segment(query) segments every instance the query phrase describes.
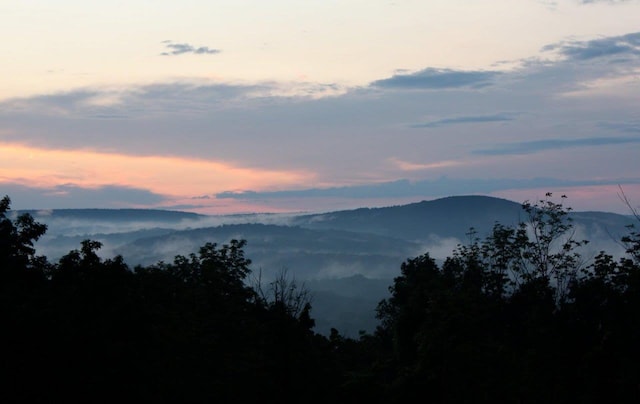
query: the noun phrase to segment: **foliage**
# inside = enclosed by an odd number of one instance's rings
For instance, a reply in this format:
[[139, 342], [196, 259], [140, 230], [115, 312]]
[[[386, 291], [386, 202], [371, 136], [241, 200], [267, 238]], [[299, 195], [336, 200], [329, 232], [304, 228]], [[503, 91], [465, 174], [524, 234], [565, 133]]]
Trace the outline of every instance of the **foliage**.
[[[35, 256], [34, 243], [47, 229], [25, 214], [12, 221], [6, 217], [10, 200], [5, 197], [0, 205], [0, 237], [2, 272], [0, 295], [0, 317], [3, 321], [0, 345], [3, 358], [0, 368], [7, 377], [3, 381], [2, 402], [112, 401], [125, 395], [135, 401], [176, 402], [293, 402], [307, 394], [325, 398], [337, 384], [328, 359], [330, 353], [327, 340], [313, 333], [310, 301], [299, 310], [275, 310], [274, 305], [263, 300], [247, 283], [251, 261], [244, 256], [245, 240], [234, 240], [222, 246], [207, 242], [196, 255], [176, 256], [173, 262], [129, 269], [121, 256], [103, 260], [98, 254], [101, 242], [84, 240], [79, 249], [71, 251], [55, 263], [48, 263], [45, 258]], [[315, 380], [333, 380], [329, 386], [316, 385]], [[288, 298], [291, 292], [278, 289], [277, 296]]]
[[440, 266], [428, 253], [406, 260], [390, 289], [391, 297], [378, 304], [379, 327], [372, 336], [362, 332], [358, 339], [345, 338], [334, 328], [329, 336], [314, 334], [310, 292], [284, 271], [265, 288], [259, 283], [249, 286], [251, 260], [244, 257], [245, 240], [233, 240], [222, 246], [208, 242], [195, 254], [176, 256], [172, 262], [130, 269], [120, 256], [105, 260], [99, 256], [100, 242], [88, 240], [53, 264], [36, 255], [34, 244], [47, 228], [26, 214], [10, 220], [7, 196], [0, 203], [0, 317], [4, 323], [0, 339], [3, 402], [112, 401], [126, 397], [134, 401], [175, 402], [407, 402], [419, 397], [428, 402], [638, 402], [640, 379], [640, 266], [638, 256], [639, 234], [633, 230], [623, 240], [628, 245], [628, 256], [617, 261], [603, 251], [587, 266], [578, 251], [587, 242], [575, 240], [567, 210], [549, 196], [535, 204], [523, 203], [524, 221], [514, 228], [496, 223], [487, 239], [479, 240], [472, 229], [468, 244], [459, 246]]
[[22, 268], [31, 268], [38, 265], [41, 259], [35, 256], [34, 242], [36, 241], [46, 232], [47, 226], [36, 222], [30, 214], [21, 214], [15, 220], [11, 220], [7, 215], [10, 210], [10, 198], [6, 196], [0, 200], [0, 268], [7, 270]]
[[626, 258], [617, 262], [603, 251], [590, 266], [585, 264], [578, 251], [587, 242], [575, 240], [567, 208], [550, 200], [551, 194], [536, 204], [524, 203], [525, 220], [514, 228], [497, 223], [486, 240], [478, 240], [472, 228], [469, 245], [460, 245], [440, 268], [428, 254], [409, 260], [402, 265], [401, 274], [390, 289], [392, 296], [377, 307], [381, 325], [378, 334], [380, 338], [391, 338], [392, 371], [394, 375], [386, 391], [399, 402], [426, 389], [433, 402], [476, 402], [495, 401], [496, 397], [516, 402], [623, 402], [636, 398], [640, 373], [633, 364], [640, 359], [640, 352], [633, 341], [640, 339], [640, 271], [636, 261]]
[[286, 268], [278, 273], [274, 280], [270, 281], [265, 289], [262, 283], [261, 270], [258, 276], [254, 281], [253, 289], [256, 291], [257, 297], [265, 307], [268, 307], [271, 311], [280, 313], [291, 318], [296, 318], [303, 323], [310, 329], [315, 326], [315, 321], [310, 317], [312, 296], [310, 291], [306, 287], [304, 283], [300, 284], [296, 281], [295, 277], [290, 277]]
[[628, 208], [636, 222], [629, 225], [628, 224], [629, 234], [623, 237], [621, 241], [625, 245], [627, 254], [629, 254], [636, 263], [636, 264], [640, 264], [640, 231], [634, 225], [640, 225], [640, 214], [636, 208], [634, 208], [622, 189], [621, 187], [619, 195], [621, 199]]

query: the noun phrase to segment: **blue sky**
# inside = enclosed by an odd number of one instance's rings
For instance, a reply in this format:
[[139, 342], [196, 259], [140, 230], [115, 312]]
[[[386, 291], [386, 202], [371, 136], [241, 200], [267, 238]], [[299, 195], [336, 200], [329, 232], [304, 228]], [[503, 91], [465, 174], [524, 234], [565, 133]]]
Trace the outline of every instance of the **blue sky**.
[[640, 201], [640, 24], [640, 1], [522, 1], [283, 1], [133, 1], [98, 5], [75, 1], [0, 2], [6, 62], [0, 68], [0, 193], [11, 196], [14, 208], [117, 207], [179, 208], [208, 213], [231, 213], [255, 211], [317, 211], [398, 204], [451, 195], [488, 194], [520, 201], [542, 197], [548, 191], [566, 194], [573, 208], [626, 212], [618, 196], [620, 185], [632, 201]]

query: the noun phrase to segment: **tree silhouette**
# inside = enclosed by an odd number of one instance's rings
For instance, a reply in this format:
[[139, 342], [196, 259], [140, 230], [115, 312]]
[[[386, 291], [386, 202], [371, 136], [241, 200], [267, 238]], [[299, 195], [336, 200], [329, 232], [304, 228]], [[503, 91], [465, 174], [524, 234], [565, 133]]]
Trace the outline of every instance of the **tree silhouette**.
[[[640, 272], [631, 247], [628, 257], [617, 262], [603, 252], [591, 266], [586, 266], [577, 250], [587, 242], [574, 239], [567, 208], [550, 200], [551, 193], [547, 197], [536, 204], [523, 203], [527, 219], [513, 228], [497, 223], [486, 240], [478, 240], [472, 229], [469, 244], [459, 246], [440, 268], [428, 254], [406, 261], [390, 289], [392, 297], [379, 303], [378, 312], [381, 323], [376, 335], [382, 340], [391, 338], [392, 377], [387, 386], [389, 397], [401, 402], [425, 391], [433, 402], [491, 402], [498, 397], [517, 402], [625, 402], [637, 399], [640, 374], [632, 363], [640, 359], [640, 350], [634, 342], [640, 338]], [[633, 234], [625, 239], [633, 245]]]
[[380, 325], [372, 336], [362, 332], [358, 339], [345, 338], [335, 328], [327, 338], [314, 332], [309, 292], [283, 271], [266, 289], [249, 283], [251, 261], [244, 256], [245, 240], [233, 240], [221, 246], [207, 242], [197, 253], [177, 256], [171, 262], [130, 269], [121, 256], [103, 260], [98, 253], [102, 243], [87, 239], [54, 264], [36, 255], [34, 244], [47, 228], [26, 214], [11, 218], [9, 197], [0, 200], [0, 346], [3, 402], [112, 401], [125, 397], [134, 401], [175, 402], [406, 402], [419, 397], [431, 402], [634, 402], [640, 399], [640, 263], [638, 259], [639, 236], [633, 229], [623, 240], [628, 246], [627, 256], [617, 260], [603, 251], [587, 266], [577, 252], [584, 242], [574, 239], [567, 209], [548, 197], [535, 204], [524, 203], [525, 222], [513, 227], [496, 223], [488, 237], [480, 241], [472, 229], [468, 244], [459, 246], [440, 266], [428, 253], [404, 261], [390, 289], [391, 297], [379, 303], [377, 310]]
[[47, 226], [36, 222], [31, 215], [27, 213], [19, 215], [15, 220], [11, 220], [7, 215], [10, 210], [10, 198], [6, 196], [0, 200], [0, 267], [6, 272], [10, 272], [12, 275], [5, 273], [5, 280], [7, 276], [15, 276], [23, 273], [25, 269], [41, 269], [40, 267], [43, 263], [42, 259], [35, 256], [34, 242], [36, 241], [46, 232]]

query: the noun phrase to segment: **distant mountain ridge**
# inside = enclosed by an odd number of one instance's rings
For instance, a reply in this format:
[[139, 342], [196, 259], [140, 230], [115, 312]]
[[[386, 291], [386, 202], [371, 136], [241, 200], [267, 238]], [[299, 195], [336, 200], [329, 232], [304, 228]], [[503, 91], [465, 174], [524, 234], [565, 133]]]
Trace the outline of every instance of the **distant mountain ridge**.
[[125, 221], [129, 220], [142, 221], [162, 221], [166, 222], [186, 220], [198, 220], [207, 216], [195, 213], [181, 211], [152, 209], [109, 209], [87, 208], [85, 209], [63, 209], [21, 210], [16, 212], [19, 214], [24, 213], [28, 213], [35, 217], [43, 219], [49, 218], [54, 219], [81, 219], [105, 221]]
[[245, 253], [254, 263], [254, 268], [263, 269], [270, 275], [284, 268], [289, 268], [300, 278], [306, 279], [321, 276], [339, 276], [351, 273], [367, 273], [371, 276], [381, 276], [388, 277], [403, 260], [420, 251], [420, 246], [408, 240], [372, 234], [331, 229], [313, 229], [296, 226], [254, 224], [233, 224], [176, 231], [151, 237], [144, 237], [117, 248], [115, 252], [126, 257], [135, 257], [132, 263], [147, 265], [162, 260], [171, 260], [175, 255], [198, 251], [198, 247], [208, 242], [214, 242], [221, 245], [232, 239], [244, 239], [248, 241]]
[[[352, 231], [359, 229], [376, 233], [391, 233], [411, 227], [415, 228], [418, 221], [440, 231], [454, 233], [449, 229], [463, 227], [467, 229], [473, 227], [480, 231], [486, 228], [490, 229], [496, 221], [506, 225], [514, 225], [525, 218], [521, 203], [495, 197], [475, 195], [453, 196], [401, 205], [370, 208], [366, 207], [348, 210], [342, 210], [322, 213], [290, 214], [293, 218], [289, 224], [300, 227], [341, 229]], [[275, 213], [219, 215], [207, 215], [184, 211], [156, 209], [119, 209], [86, 208], [82, 209], [34, 209], [13, 211], [14, 214], [28, 213], [41, 220], [52, 219], [79, 219], [122, 222], [130, 220], [137, 221], [150, 221], [171, 222], [186, 220], [199, 220], [211, 217], [232, 218], [238, 223], [244, 219], [250, 224], [257, 215], [278, 217]], [[572, 212], [571, 216], [584, 220], [594, 219], [616, 223], [622, 220], [627, 220], [628, 216], [608, 212], [592, 211]], [[421, 234], [412, 230], [408, 231]]]
[[377, 234], [416, 239], [426, 239], [432, 234], [436, 234], [442, 237], [455, 237], [462, 240], [471, 227], [482, 233], [490, 231], [496, 221], [506, 225], [516, 225], [519, 221], [524, 219], [524, 212], [520, 203], [498, 198], [483, 196], [454, 196], [428, 201], [423, 201], [405, 205], [377, 208], [363, 208], [359, 209], [301, 216], [294, 220], [295, 224], [312, 228], [331, 228], [355, 231], [371, 232]]
[[[404, 205], [379, 208], [366, 208], [300, 216], [294, 219], [293, 224], [316, 229], [337, 229], [370, 233], [423, 241], [433, 235], [441, 237], [452, 237], [462, 240], [466, 239], [470, 228], [474, 228], [478, 237], [482, 238], [489, 234], [496, 222], [508, 226], [516, 226], [521, 222], [527, 220], [527, 213], [522, 209], [522, 204], [499, 198], [484, 196], [453, 196], [429, 201], [425, 201]], [[632, 217], [608, 212], [570, 212], [569, 216], [575, 224], [590, 227], [610, 227], [612, 231], [621, 232], [632, 221]]]
[[[484, 196], [454, 196], [428, 201], [424, 201], [403, 205], [375, 208], [367, 208], [291, 216], [281, 220], [280, 227], [254, 227], [244, 234], [251, 245], [252, 239], [264, 238], [265, 232], [273, 232], [272, 236], [284, 232], [296, 232], [301, 240], [306, 240], [311, 236], [299, 229], [339, 231], [372, 235], [422, 243], [432, 240], [434, 236], [440, 238], [452, 238], [461, 241], [467, 240], [469, 229], [474, 228], [478, 237], [482, 238], [489, 234], [495, 223], [513, 226], [526, 219], [522, 204], [499, 198]], [[178, 231], [192, 231], [187, 238], [202, 239], [198, 229], [216, 227], [227, 222], [234, 224], [257, 224], [261, 218], [256, 214], [219, 216], [210, 216], [187, 212], [151, 209], [57, 209], [20, 211], [30, 213], [38, 220], [53, 225], [49, 227], [56, 236], [65, 235], [86, 236], [97, 235], [107, 238], [112, 233], [130, 233], [127, 243], [135, 241], [136, 231], [147, 230], [138, 234], [142, 240], [150, 236], [165, 237]], [[616, 237], [626, 234], [625, 226], [633, 221], [627, 216], [605, 212], [570, 212], [570, 218], [587, 233], [608, 233]], [[279, 220], [276, 214], [262, 216], [269, 217], [270, 225]], [[64, 228], [74, 229], [72, 234], [64, 234]], [[296, 243], [296, 237], [289, 237], [287, 242]], [[207, 220], [215, 218], [217, 225]], [[154, 233], [148, 230], [164, 229]], [[175, 225], [175, 231], [170, 230]]]
[[[247, 255], [258, 265], [275, 270], [285, 266], [294, 269], [306, 278], [334, 275], [392, 276], [404, 259], [429, 251], [437, 258], [447, 257], [457, 245], [468, 242], [469, 229], [473, 227], [480, 239], [488, 235], [496, 222], [509, 226], [515, 226], [527, 218], [521, 204], [504, 199], [485, 196], [455, 196], [433, 200], [380, 208], [367, 208], [283, 217], [275, 215], [250, 215], [209, 216], [177, 211], [134, 209], [69, 209], [46, 211], [32, 211], [37, 220], [53, 225], [49, 234], [39, 245], [54, 256], [59, 256], [78, 246], [80, 240], [90, 238], [105, 243], [105, 252], [122, 254], [127, 262], [146, 265], [162, 260], [172, 259], [174, 255], [195, 252], [206, 242], [213, 241], [222, 244], [233, 238], [248, 240]], [[579, 238], [603, 240], [609, 246], [618, 242], [627, 231], [626, 226], [632, 221], [628, 216], [605, 212], [571, 212]], [[257, 222], [267, 217], [270, 222], [281, 220], [279, 224]]]
[[[527, 218], [521, 203], [485, 196], [455, 196], [404, 205], [296, 215], [258, 214], [211, 216], [179, 211], [136, 209], [75, 209], [18, 211], [31, 213], [37, 220], [49, 225], [49, 231], [36, 245], [38, 252], [54, 260], [79, 246], [82, 240], [91, 239], [103, 242], [104, 246], [100, 252], [107, 258], [120, 253], [131, 266], [173, 260], [174, 256], [196, 253], [205, 242], [228, 243], [232, 238], [248, 240], [245, 256], [252, 260], [253, 274], [262, 273], [264, 282], [284, 269], [300, 282], [307, 282], [315, 297], [314, 308], [319, 330], [328, 334], [330, 325], [335, 325], [355, 336], [359, 329], [372, 330], [375, 326], [374, 310], [377, 302], [388, 295], [386, 288], [399, 273], [402, 262], [427, 252], [437, 259], [445, 259], [459, 245], [468, 242], [467, 233], [472, 226], [480, 239], [488, 235], [496, 222], [513, 226]], [[586, 258], [593, 258], [600, 250], [623, 253], [624, 249], [619, 244], [620, 237], [628, 233], [626, 226], [633, 222], [629, 216], [603, 212], [571, 212], [577, 238], [591, 240]]]

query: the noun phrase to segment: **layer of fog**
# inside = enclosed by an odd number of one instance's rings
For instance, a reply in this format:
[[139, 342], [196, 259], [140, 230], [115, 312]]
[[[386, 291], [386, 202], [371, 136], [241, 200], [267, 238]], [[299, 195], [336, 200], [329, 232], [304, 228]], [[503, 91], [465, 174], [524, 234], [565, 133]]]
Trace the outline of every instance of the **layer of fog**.
[[277, 213], [269, 214], [213, 215], [209, 216], [201, 215], [195, 220], [187, 219], [176, 221], [148, 221], [142, 220], [112, 221], [96, 219], [87, 220], [83, 219], [65, 219], [53, 217], [46, 211], [39, 211], [33, 215], [35, 219], [47, 225], [47, 237], [64, 236], [81, 236], [126, 233], [159, 228], [170, 230], [184, 230], [207, 227], [215, 227], [227, 224], [244, 224], [248, 223], [281, 225], [285, 226], [289, 225], [296, 214], [281, 214]]
[[[399, 275], [401, 263], [405, 260], [428, 252], [440, 264], [461, 245], [468, 244], [468, 240], [431, 234], [424, 240], [407, 240], [397, 251], [379, 251], [373, 246], [370, 251], [346, 251], [335, 248], [322, 251], [319, 246], [311, 243], [294, 248], [282, 243], [270, 242], [268, 234], [257, 240], [253, 236], [240, 233], [231, 235], [225, 239], [213, 239], [209, 237], [191, 238], [181, 235], [180, 231], [240, 224], [257, 224], [289, 226], [299, 214], [253, 214], [214, 216], [199, 215], [192, 219], [150, 221], [137, 219], [112, 221], [96, 219], [62, 218], [45, 211], [34, 212], [35, 219], [48, 225], [48, 231], [36, 245], [38, 254], [47, 256], [53, 262], [71, 250], [80, 248], [81, 241], [87, 239], [100, 241], [104, 246], [97, 253], [103, 258], [111, 258], [120, 253], [130, 265], [150, 265], [160, 261], [171, 262], [176, 255], [188, 255], [196, 252], [206, 242], [214, 242], [220, 245], [227, 243], [233, 238], [247, 239], [246, 256], [254, 261], [251, 269], [263, 271], [264, 276], [271, 278], [285, 267], [305, 279], [335, 279], [358, 275], [370, 278], [389, 279]], [[575, 240], [589, 240], [588, 244], [578, 249], [585, 267], [591, 264], [600, 251], [604, 251], [618, 259], [624, 256], [625, 248], [620, 242], [621, 237], [627, 233], [626, 229], [610, 228], [604, 223], [574, 223], [571, 235]], [[142, 246], [136, 246], [136, 240], [155, 240]], [[484, 229], [484, 236], [491, 229]]]
[[[55, 261], [73, 249], [78, 249], [82, 240], [89, 239], [100, 241], [103, 245], [97, 254], [103, 258], [110, 258], [117, 254], [118, 249], [125, 243], [141, 238], [173, 233], [177, 231], [219, 226], [227, 224], [239, 224], [252, 223], [282, 225], [289, 225], [295, 214], [255, 214], [208, 216], [201, 215], [196, 219], [184, 219], [176, 221], [161, 220], [157, 221], [140, 220], [114, 221], [95, 219], [61, 218], [53, 217], [50, 211], [41, 210], [33, 213], [34, 218], [38, 221], [47, 225], [47, 232], [35, 244], [39, 255], [44, 255]], [[186, 254], [197, 251], [197, 246], [193, 248], [187, 245], [180, 245], [181, 248], [189, 247], [187, 250], [167, 250], [168, 254], [161, 254], [166, 259], [171, 259], [178, 254]], [[10, 218], [15, 219], [20, 212], [11, 212]]]

